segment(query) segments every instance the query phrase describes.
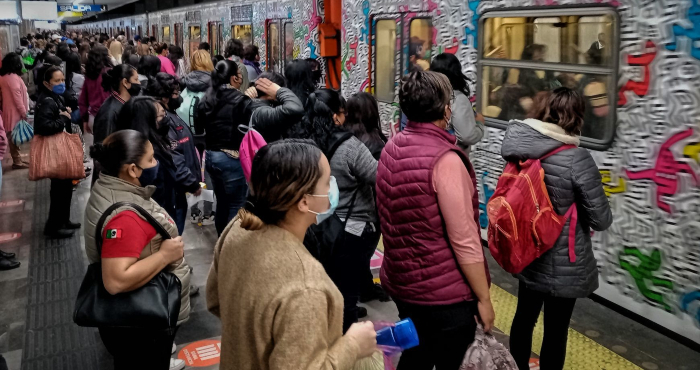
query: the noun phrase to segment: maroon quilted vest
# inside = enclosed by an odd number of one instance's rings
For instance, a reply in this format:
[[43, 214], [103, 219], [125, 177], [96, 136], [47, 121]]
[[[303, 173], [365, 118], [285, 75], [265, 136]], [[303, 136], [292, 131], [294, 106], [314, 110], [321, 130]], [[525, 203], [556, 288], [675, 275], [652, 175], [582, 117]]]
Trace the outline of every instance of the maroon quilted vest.
[[392, 297], [404, 302], [421, 305], [445, 305], [476, 299], [460, 270], [449, 242], [432, 180], [434, 166], [443, 155], [450, 151], [459, 154], [466, 166], [473, 183], [475, 191], [472, 200], [475, 221], [478, 225], [479, 206], [475, 175], [469, 160], [455, 144], [456, 140], [454, 136], [430, 123], [409, 122], [405, 130], [394, 137], [386, 146], [379, 161], [376, 186], [377, 190], [377, 201], [385, 254], [381, 272], [382, 285]]

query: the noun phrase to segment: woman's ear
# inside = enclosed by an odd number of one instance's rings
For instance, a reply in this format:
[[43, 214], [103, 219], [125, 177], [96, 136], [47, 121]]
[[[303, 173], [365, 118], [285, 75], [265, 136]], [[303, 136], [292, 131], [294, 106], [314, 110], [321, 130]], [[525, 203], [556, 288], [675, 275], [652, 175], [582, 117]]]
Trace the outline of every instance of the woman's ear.
[[138, 172], [138, 168], [135, 164], [131, 163], [133, 164], [129, 164], [126, 170], [127, 174], [131, 177], [136, 179], [140, 177], [140, 175]]
[[309, 205], [308, 198], [305, 194], [297, 204], [297, 207], [299, 211], [303, 213], [306, 213], [310, 210]]

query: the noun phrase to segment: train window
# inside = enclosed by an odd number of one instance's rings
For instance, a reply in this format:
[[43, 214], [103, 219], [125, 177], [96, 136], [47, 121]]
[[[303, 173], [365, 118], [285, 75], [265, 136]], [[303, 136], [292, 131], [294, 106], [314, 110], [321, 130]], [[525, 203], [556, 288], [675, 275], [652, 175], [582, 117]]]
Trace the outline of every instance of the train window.
[[170, 43], [171, 42], [170, 37], [170, 26], [166, 26], [162, 27], [163, 34], [162, 38], [162, 42], [166, 43]]
[[209, 22], [209, 41], [213, 55], [223, 54], [221, 48], [222, 50], [222, 44], [223, 38], [221, 24], [220, 22]]
[[182, 48], [183, 46], [183, 27], [182, 23], [177, 23], [175, 24], [174, 25], [174, 44]]
[[143, 37], [142, 28], [143, 27], [139, 25], [138, 27], [137, 25], [137, 33], [141, 39]]
[[607, 148], [612, 141], [615, 126], [616, 66], [617, 15], [608, 8], [573, 9], [551, 9], [527, 12], [493, 11], [485, 14], [480, 24], [480, 41], [478, 106], [490, 125], [503, 128], [509, 120], [525, 118], [545, 92], [564, 86], [578, 91], [586, 100], [585, 122], [582, 132], [582, 142], [584, 146], [601, 150]]
[[375, 96], [379, 101], [388, 102], [393, 102], [395, 96], [396, 74], [396, 61], [395, 57], [396, 47], [396, 21], [392, 19], [384, 19], [376, 22], [375, 41]]
[[270, 22], [268, 25], [267, 35], [268, 37], [268, 64], [268, 70], [281, 73], [279, 66], [280, 47], [279, 32], [279, 27], [277, 22]]
[[152, 25], [151, 35], [149, 36], [154, 37], [155, 37], [157, 41], [159, 37], [158, 32], [158, 26], [159, 25], [156, 24]]
[[433, 28], [431, 19], [420, 18], [416, 18], [410, 21], [410, 27], [408, 51], [408, 72], [416, 68], [420, 68], [423, 70], [429, 70], [430, 66], [432, 45], [432, 36]]
[[190, 58], [195, 51], [198, 50], [199, 45], [201, 42], [201, 27], [198, 25], [190, 25], [189, 28], [190, 33], [189, 34], [189, 48]]
[[284, 28], [285, 48], [284, 61], [285, 65], [291, 62], [294, 58], [294, 31], [292, 22], [287, 22], [284, 24]]
[[232, 26], [232, 32], [233, 38], [241, 40], [244, 46], [252, 44], [252, 24], [239, 24]]

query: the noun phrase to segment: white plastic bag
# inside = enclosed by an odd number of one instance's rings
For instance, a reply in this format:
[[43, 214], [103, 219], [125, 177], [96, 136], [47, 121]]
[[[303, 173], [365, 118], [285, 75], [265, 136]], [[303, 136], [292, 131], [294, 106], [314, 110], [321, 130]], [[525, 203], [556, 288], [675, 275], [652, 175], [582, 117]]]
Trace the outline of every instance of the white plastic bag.
[[467, 350], [462, 364], [458, 370], [518, 370], [514, 360], [510, 353], [492, 334], [484, 333], [482, 325], [478, 325], [476, 330], [475, 339]]
[[206, 201], [214, 203], [215, 199], [213, 190], [202, 189], [200, 196], [194, 196], [193, 194], [187, 193], [186, 195], [188, 206], [188, 208], [192, 208], [195, 205], [201, 202]]

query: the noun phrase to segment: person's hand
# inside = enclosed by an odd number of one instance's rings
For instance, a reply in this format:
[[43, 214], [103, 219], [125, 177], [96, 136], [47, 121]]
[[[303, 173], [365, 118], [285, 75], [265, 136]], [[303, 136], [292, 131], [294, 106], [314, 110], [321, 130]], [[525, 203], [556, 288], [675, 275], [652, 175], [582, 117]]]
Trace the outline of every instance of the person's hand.
[[66, 107], [66, 111], [69, 113], [72, 113], [72, 109], [70, 107]]
[[369, 321], [354, 323], [348, 330], [345, 335], [355, 340], [359, 346], [360, 350], [358, 354], [359, 359], [371, 356], [377, 349], [377, 341], [376, 339], [377, 335], [373, 323]]
[[477, 113], [475, 119], [477, 121], [482, 123], [483, 125], [485, 121], [485, 120], [484, 116], [481, 113]]
[[159, 251], [163, 256], [165, 260], [168, 264], [178, 261], [184, 257], [184, 243], [182, 237], [178, 236], [178, 237], [171, 239], [164, 240], [162, 243]]
[[64, 116], [70, 119], [71, 119], [71, 115], [66, 111], [61, 111], [59, 114]]
[[277, 93], [280, 88], [279, 85], [265, 78], [260, 78], [256, 80], [256, 88], [267, 95], [276, 100]]
[[200, 196], [202, 192], [202, 188], [200, 187], [198, 190], [193, 193], [191, 193], [195, 196]]
[[257, 90], [255, 86], [251, 86], [245, 91], [245, 95], [252, 99], [254, 99], [258, 97], [257, 92]]
[[495, 319], [495, 313], [490, 299], [484, 302], [480, 301], [479, 300], [478, 305], [479, 318], [477, 318], [477, 322], [481, 322], [482, 326], [483, 326], [484, 332], [490, 332], [493, 327]]

